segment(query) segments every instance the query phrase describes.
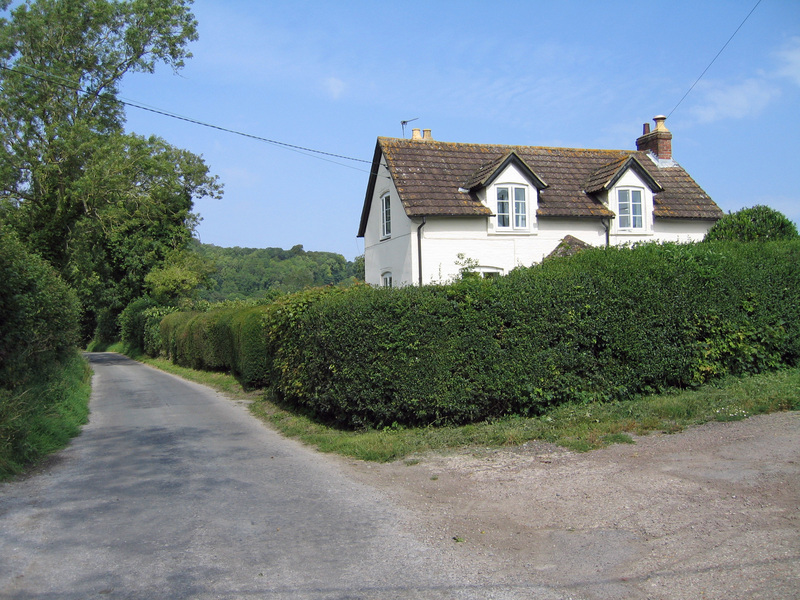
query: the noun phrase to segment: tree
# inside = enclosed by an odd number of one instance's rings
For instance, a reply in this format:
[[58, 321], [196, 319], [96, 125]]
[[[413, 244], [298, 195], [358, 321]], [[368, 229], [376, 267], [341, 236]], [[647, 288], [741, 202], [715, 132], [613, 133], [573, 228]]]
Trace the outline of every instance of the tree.
[[[204, 195], [219, 196], [222, 189], [200, 158], [157, 139], [124, 134], [124, 106], [117, 96], [120, 83], [127, 73], [152, 72], [159, 63], [179, 70], [190, 55], [186, 46], [197, 37], [196, 22], [189, 8], [192, 0], [31, 0], [11, 10], [11, 20], [0, 19], [0, 221], [14, 228], [28, 248], [50, 261], [75, 288], [86, 310], [83, 335], [90, 334], [101, 310], [117, 311], [142, 292], [145, 274], [162, 262], [168, 251], [185, 247], [197, 218], [191, 211], [195, 199]], [[10, 1], [0, 0], [0, 8], [7, 9]]]
[[171, 253], [166, 259], [163, 266], [152, 270], [145, 276], [145, 283], [154, 299], [162, 304], [171, 304], [178, 300], [191, 298], [195, 297], [199, 289], [209, 287], [211, 281], [210, 277], [216, 270], [214, 264], [196, 253], [189, 250], [179, 250]]
[[745, 208], [733, 213], [727, 214], [714, 224], [705, 237], [705, 241], [740, 241], [744, 242], [757, 241], [771, 241], [798, 238], [797, 227], [782, 213], [764, 205], [757, 205], [750, 208]]

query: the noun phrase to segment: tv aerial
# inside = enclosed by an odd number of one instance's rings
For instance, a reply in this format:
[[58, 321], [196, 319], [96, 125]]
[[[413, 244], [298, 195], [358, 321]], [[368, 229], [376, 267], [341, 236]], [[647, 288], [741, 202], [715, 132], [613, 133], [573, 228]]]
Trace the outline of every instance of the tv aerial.
[[405, 138], [405, 126], [409, 123], [415, 121], [419, 119], [419, 117], [407, 120], [401, 120], [401, 125], [403, 133], [403, 137]]

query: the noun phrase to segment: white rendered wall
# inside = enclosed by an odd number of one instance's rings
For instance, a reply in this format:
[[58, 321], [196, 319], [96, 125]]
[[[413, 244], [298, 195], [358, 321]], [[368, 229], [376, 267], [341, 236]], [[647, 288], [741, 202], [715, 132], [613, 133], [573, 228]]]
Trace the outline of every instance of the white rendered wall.
[[[372, 285], [382, 285], [381, 276], [390, 271], [395, 286], [412, 282], [413, 271], [411, 248], [416, 242], [416, 236], [411, 230], [411, 222], [405, 214], [396, 189], [387, 169], [381, 164], [377, 177], [366, 228], [364, 233], [365, 275], [365, 282]], [[381, 209], [381, 198], [387, 191], [390, 195], [391, 237], [384, 239], [381, 235], [382, 218]]]
[[[571, 235], [592, 246], [606, 246], [606, 229], [598, 218], [536, 218], [537, 191], [514, 166], [510, 165], [488, 189], [479, 194], [479, 199], [495, 213], [497, 208], [493, 188], [499, 184], [528, 184], [529, 228], [524, 232], [497, 231], [494, 217], [428, 217], [422, 229], [422, 284], [445, 283], [458, 278], [463, 262], [457, 256], [477, 262], [479, 271], [506, 274], [516, 267], [537, 264], [550, 254], [567, 235]], [[417, 234], [422, 218], [410, 219], [406, 216], [396, 190], [387, 170], [381, 165], [377, 178], [365, 235], [365, 281], [372, 285], [381, 285], [382, 273], [391, 272], [394, 286], [415, 285], [419, 283]], [[602, 200], [611, 202], [609, 208], [616, 213], [616, 189], [620, 187], [637, 187], [643, 189], [643, 209], [646, 227], [637, 232], [619, 230], [612, 218], [609, 242], [612, 246], [643, 242], [689, 242], [702, 240], [714, 221], [683, 219], [653, 219], [653, 192], [629, 169]], [[381, 240], [381, 198], [387, 191], [391, 196], [392, 233], [390, 238]]]

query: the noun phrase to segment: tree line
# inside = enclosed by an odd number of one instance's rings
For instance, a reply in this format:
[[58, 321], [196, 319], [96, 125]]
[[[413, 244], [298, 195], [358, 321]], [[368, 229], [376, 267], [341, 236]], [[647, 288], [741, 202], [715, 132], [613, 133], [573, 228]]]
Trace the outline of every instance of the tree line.
[[359, 257], [354, 261], [348, 261], [340, 254], [316, 251], [305, 251], [302, 245], [297, 245], [288, 250], [277, 248], [226, 248], [208, 244], [202, 244], [195, 240], [189, 245], [190, 249], [213, 266], [206, 284], [198, 293], [199, 298], [212, 302], [270, 297], [278, 293], [294, 292], [309, 287], [333, 285], [362, 280], [364, 276], [363, 257]]

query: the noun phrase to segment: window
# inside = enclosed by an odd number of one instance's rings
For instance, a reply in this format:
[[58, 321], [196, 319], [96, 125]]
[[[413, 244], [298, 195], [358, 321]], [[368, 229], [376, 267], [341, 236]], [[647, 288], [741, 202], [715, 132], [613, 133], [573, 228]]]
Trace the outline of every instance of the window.
[[524, 187], [501, 186], [497, 188], [497, 208], [496, 212], [498, 229], [528, 229], [526, 190]]
[[391, 236], [391, 221], [390, 198], [390, 194], [386, 193], [381, 198], [381, 212], [382, 210], [381, 222], [382, 226], [381, 231], [381, 238], [387, 238]]
[[624, 229], [644, 229], [642, 190], [638, 189], [620, 189], [618, 192], [618, 203], [619, 209], [618, 213], [619, 223], [619, 228]]
[[382, 274], [381, 279], [383, 287], [390, 288], [392, 287], [392, 273], [390, 272], [386, 272]]

